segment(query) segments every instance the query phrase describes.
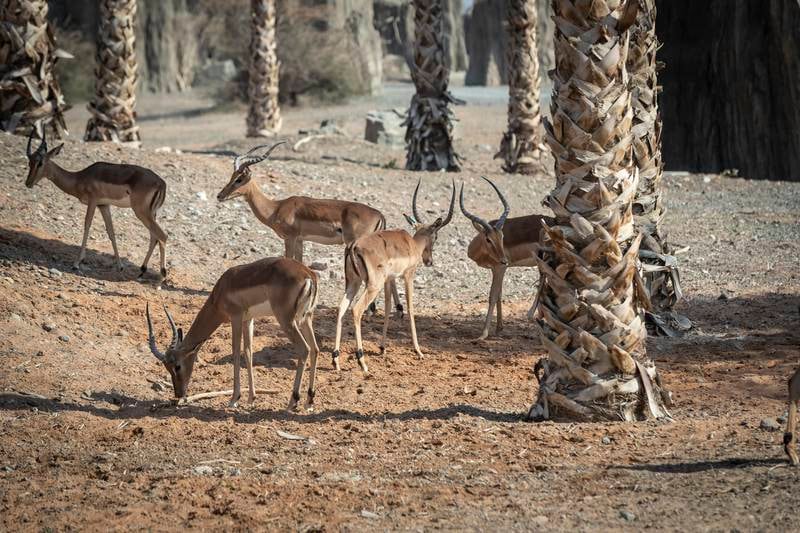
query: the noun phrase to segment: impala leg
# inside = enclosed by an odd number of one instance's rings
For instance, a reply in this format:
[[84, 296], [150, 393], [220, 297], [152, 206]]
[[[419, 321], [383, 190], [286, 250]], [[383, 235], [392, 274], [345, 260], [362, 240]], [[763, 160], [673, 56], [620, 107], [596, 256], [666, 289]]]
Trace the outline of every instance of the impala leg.
[[245, 322], [246, 326], [243, 333], [244, 356], [247, 367], [249, 388], [248, 391], [248, 403], [250, 404], [254, 403], [256, 396], [254, 378], [252, 345], [253, 341], [254, 327], [254, 319], [250, 319]]
[[78, 269], [85, 256], [85, 251], [87, 244], [88, 238], [96, 207], [96, 204], [91, 200], [87, 207], [87, 211], [85, 216], [83, 237], [80, 251], [77, 259], [73, 265], [73, 269]]
[[147, 266], [157, 243], [159, 245], [160, 257], [160, 273], [162, 278], [166, 278], [166, 270], [165, 247], [167, 239], [167, 235], [154, 219], [154, 215], [150, 213], [141, 212], [134, 209], [134, 213], [150, 233], [150, 242], [148, 250], [141, 267], [141, 271], [139, 277], [143, 276], [147, 269]]
[[149, 245], [148, 250], [141, 266], [140, 271], [139, 278], [143, 277], [146, 272], [148, 263], [158, 241], [156, 237], [151, 232], [150, 237], [150, 241]]
[[389, 318], [391, 306], [391, 291], [394, 281], [387, 278], [384, 285], [384, 322], [380, 347], [380, 353], [384, 354], [386, 349], [387, 341], [387, 335], [389, 324]]
[[498, 289], [502, 284], [502, 279], [503, 275], [500, 268], [492, 268], [492, 278], [489, 296], [489, 300], [487, 312], [485, 317], [484, 326], [481, 334], [477, 340], [483, 340], [488, 337], [491, 324], [492, 317], [494, 313], [498, 297]]
[[356, 357], [360, 367], [364, 373], [368, 373], [368, 369], [363, 351], [361, 331], [361, 320], [365, 311], [367, 306], [372, 302], [380, 291], [380, 287], [374, 287], [368, 285], [362, 295], [354, 304], [352, 309], [357, 348], [356, 353]]
[[784, 449], [789, 458], [792, 465], [797, 466], [799, 462], [796, 447], [796, 427], [797, 405], [797, 401], [790, 400], [789, 405], [789, 410], [786, 429], [784, 435]]
[[[500, 267], [497, 282], [495, 301], [497, 308], [496, 335], [499, 335], [503, 328], [502, 303], [502, 296], [504, 277], [506, 271], [506, 267]], [[494, 285], [494, 278], [493, 283]]]
[[232, 329], [232, 355], [234, 367], [234, 378], [233, 393], [228, 407], [237, 407], [240, 396], [240, 355], [242, 335], [243, 325], [242, 317], [232, 317], [231, 323]]
[[395, 306], [396, 313], [398, 318], [402, 319], [404, 315], [404, 310], [399, 294], [396, 281], [393, 279], [391, 282], [392, 293], [396, 307]]
[[406, 293], [406, 300], [408, 312], [413, 345], [417, 354], [421, 359], [424, 355], [419, 346], [415, 324], [413, 301], [413, 282], [414, 272], [412, 271], [404, 274], [404, 278]]
[[353, 284], [346, 288], [345, 294], [340, 303], [337, 317], [335, 341], [335, 346], [332, 356], [334, 369], [339, 372], [340, 368], [338, 359], [340, 352], [340, 347], [342, 328], [342, 323], [343, 317], [350, 306], [361, 284], [357, 285]]
[[287, 410], [292, 411], [296, 409], [300, 398], [299, 392], [307, 360], [310, 353], [310, 347], [300, 330], [296, 321], [292, 320], [288, 329], [290, 337], [295, 345], [299, 350], [296, 374], [291, 397]]
[[110, 208], [108, 205], [98, 206], [104, 221], [106, 231], [111, 242], [114, 254], [114, 260], [120, 272], [123, 268], [118, 251]]
[[319, 347], [317, 343], [313, 328], [313, 318], [309, 315], [305, 321], [301, 326], [301, 332], [309, 345], [311, 349], [310, 368], [309, 384], [306, 405], [306, 409], [313, 409], [315, 393], [315, 382], [318, 356], [319, 352]]
[[295, 254], [294, 259], [303, 264], [304, 246], [304, 241], [298, 238], [295, 242]]

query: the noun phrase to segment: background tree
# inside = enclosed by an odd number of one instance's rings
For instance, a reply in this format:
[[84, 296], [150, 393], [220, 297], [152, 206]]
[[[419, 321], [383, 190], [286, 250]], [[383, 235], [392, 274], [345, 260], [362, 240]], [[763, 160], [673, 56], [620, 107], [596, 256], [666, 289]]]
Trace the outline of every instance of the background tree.
[[251, 0], [251, 28], [249, 86], [248, 92], [249, 100], [249, 112], [247, 118], [247, 137], [261, 137], [274, 135], [280, 130], [282, 122], [278, 99], [280, 65], [277, 57], [276, 36], [276, 13], [275, 0]]
[[47, 21], [48, 5], [45, 0], [3, 0], [0, 4], [0, 126], [3, 130], [27, 136], [34, 127], [41, 136], [46, 127], [53, 136], [60, 138], [67, 133], [63, 115], [66, 106], [57, 80], [54, 74], [54, 67], [58, 58], [72, 58], [69, 54], [57, 48], [52, 30]]
[[538, 262], [541, 279], [536, 316], [547, 355], [538, 362], [539, 396], [527, 415], [534, 420], [561, 417], [589, 420], [629, 420], [667, 416], [654, 364], [646, 357], [646, 331], [641, 310], [649, 301], [637, 268], [641, 234], [636, 235], [631, 204], [637, 189], [638, 173], [633, 158], [631, 93], [626, 65], [630, 26], [635, 22], [637, 1], [597, 0], [554, 0], [556, 67], [553, 74], [552, 121], [546, 122], [547, 140], [555, 159], [556, 186], [545, 200], [557, 218], [554, 227], [545, 229], [542, 252]]
[[507, 25], [510, 43], [506, 49], [509, 86], [508, 128], [502, 139], [499, 152], [494, 156], [504, 158], [503, 169], [507, 172], [514, 173], [533, 174], [538, 168], [540, 153], [540, 90], [539, 67], [537, 53], [537, 11], [536, 0], [508, 0], [508, 12]]
[[449, 72], [444, 56], [444, 48], [442, 43], [444, 14], [441, 0], [413, 0], [415, 37], [412, 70], [411, 74], [417, 91], [412, 98], [406, 121], [407, 129], [406, 134], [407, 154], [406, 169], [411, 170], [441, 170], [456, 171], [460, 170], [458, 158], [453, 146], [452, 123], [454, 119], [450, 104], [457, 102], [448, 90]]
[[139, 128], [136, 123], [135, 106], [136, 102], [137, 66], [135, 47], [135, 30], [136, 0], [102, 0], [100, 7], [100, 25], [97, 40], [95, 94], [88, 106], [91, 117], [87, 123], [85, 137], [85, 141], [112, 141], [138, 144], [140, 140]]

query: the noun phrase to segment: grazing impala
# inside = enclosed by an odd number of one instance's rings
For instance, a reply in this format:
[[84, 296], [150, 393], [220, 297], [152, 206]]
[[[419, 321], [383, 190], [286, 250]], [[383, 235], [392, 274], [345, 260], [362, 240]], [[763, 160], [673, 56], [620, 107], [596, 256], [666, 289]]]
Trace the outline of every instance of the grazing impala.
[[498, 195], [503, 206], [503, 213], [499, 218], [488, 223], [481, 218], [468, 212], [464, 205], [464, 192], [462, 184], [460, 195], [460, 207], [463, 213], [473, 224], [478, 233], [468, 245], [468, 257], [479, 266], [492, 270], [492, 279], [489, 297], [489, 303], [483, 330], [479, 338], [484, 339], [488, 337], [493, 312], [496, 305], [497, 311], [496, 334], [503, 329], [502, 314], [502, 286], [505, 273], [508, 267], [535, 267], [542, 221], [552, 223], [552, 218], [536, 215], [508, 218], [509, 206], [503, 195], [493, 182], [484, 177]]
[[165, 247], [167, 236], [156, 221], [157, 212], [164, 203], [166, 192], [166, 182], [150, 170], [138, 166], [97, 162], [80, 171], [72, 172], [65, 170], [52, 160], [63, 149], [63, 143], [49, 152], [45, 135], [35, 153], [30, 151], [34, 132], [32, 130], [26, 149], [29, 165], [29, 171], [25, 186], [31, 188], [43, 178], [48, 178], [62, 191], [77, 198], [80, 202], [88, 206], [85, 218], [83, 238], [79, 255], [73, 266], [78, 269], [83, 259], [92, 222], [97, 207], [101, 212], [119, 270], [123, 269], [118, 252], [110, 210], [110, 206], [131, 208], [150, 233], [149, 247], [141, 267], [140, 278], [146, 271], [147, 265], [157, 242], [160, 250], [162, 279], [166, 277]]
[[167, 312], [167, 317], [172, 329], [172, 341], [164, 354], [157, 348], [148, 306], [146, 310], [149, 345], [154, 356], [165, 365], [171, 377], [176, 398], [185, 398], [199, 349], [222, 323], [230, 322], [232, 329], [232, 349], [234, 368], [234, 385], [230, 405], [235, 408], [240, 398], [240, 358], [242, 338], [249, 383], [249, 403], [255, 401], [255, 388], [252, 361], [252, 347], [254, 319], [264, 316], [275, 316], [281, 327], [300, 352], [294, 385], [288, 409], [295, 410], [300, 398], [299, 392], [307, 358], [310, 354], [310, 377], [306, 407], [313, 406], [317, 356], [319, 351], [313, 330], [313, 314], [317, 300], [318, 279], [315, 273], [304, 265], [294, 260], [280, 257], [263, 259], [249, 264], [232, 267], [221, 276], [185, 336]]
[[[396, 277], [402, 276], [405, 282], [407, 307], [413, 344], [417, 354], [422, 357], [416, 333], [413, 303], [413, 279], [420, 262], [428, 266], [433, 266], [432, 252], [439, 231], [452, 220], [456, 190], [453, 182], [451, 201], [446, 219], [438, 218], [431, 224], [423, 224], [417, 210], [416, 199], [420, 185], [418, 181], [412, 200], [413, 217], [405, 216], [415, 231], [413, 237], [404, 230], [384, 230], [359, 238], [345, 249], [345, 278], [346, 288], [338, 312], [333, 362], [335, 369], [339, 370], [339, 354], [343, 316], [351, 304], [357, 345], [356, 357], [363, 372], [368, 372], [363, 350], [361, 335], [361, 319], [365, 309], [375, 298], [383, 286], [386, 295]], [[381, 354], [385, 351], [389, 317], [389, 299], [385, 298], [385, 313], [381, 345]], [[363, 284], [365, 289], [357, 301], [352, 303]]]
[[[248, 153], [235, 157], [233, 173], [229, 181], [216, 197], [220, 202], [243, 196], [256, 217], [285, 241], [285, 256], [302, 262], [304, 240], [325, 245], [347, 245], [364, 236], [386, 228], [385, 217], [377, 210], [361, 203], [329, 199], [318, 199], [300, 196], [294, 196], [281, 200], [274, 200], [266, 196], [252, 177], [250, 167], [268, 158], [274, 149], [287, 141], [283, 141], [270, 145], [262, 145], [251, 149]], [[403, 308], [399, 300], [396, 287], [391, 285], [398, 313], [402, 316]], [[263, 155], [251, 155], [256, 151], [267, 146], [268, 150]]]

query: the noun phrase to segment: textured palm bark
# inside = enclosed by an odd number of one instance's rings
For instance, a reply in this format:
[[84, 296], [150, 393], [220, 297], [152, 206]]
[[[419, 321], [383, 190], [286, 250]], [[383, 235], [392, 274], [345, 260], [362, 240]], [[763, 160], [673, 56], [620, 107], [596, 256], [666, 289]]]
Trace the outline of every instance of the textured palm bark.
[[140, 141], [139, 127], [136, 122], [136, 87], [138, 82], [135, 46], [135, 19], [137, 8], [136, 0], [103, 0], [100, 4], [100, 25], [97, 39], [95, 92], [93, 99], [88, 106], [91, 117], [87, 124], [84, 139], [88, 141], [111, 141], [138, 145]]
[[508, 24], [509, 44], [506, 50], [507, 57], [509, 88], [508, 127], [502, 139], [499, 151], [494, 157], [504, 159], [503, 169], [510, 173], [533, 174], [539, 170], [540, 148], [541, 139], [540, 132], [541, 119], [540, 110], [540, 89], [539, 66], [537, 52], [537, 8], [535, 0], [508, 0]]
[[266, 137], [273, 136], [280, 130], [282, 123], [278, 99], [280, 65], [277, 54], [276, 29], [276, 11], [275, 0], [251, 0], [251, 30], [249, 84], [248, 94], [249, 98], [249, 110], [246, 123], [248, 137]]
[[655, 366], [646, 356], [643, 310], [650, 303], [638, 270], [638, 254], [642, 236], [635, 231], [632, 204], [638, 186], [638, 172], [633, 160], [633, 112], [627, 65], [629, 30], [637, 15], [637, 0], [554, 0], [556, 68], [553, 72], [552, 121], [545, 121], [546, 139], [555, 159], [556, 186], [544, 201], [555, 213], [554, 227], [545, 227], [538, 262], [541, 280], [537, 298], [536, 319], [547, 355], [538, 362], [539, 396], [527, 415], [532, 419], [629, 420], [668, 417]]
[[639, 172], [639, 185], [633, 205], [634, 219], [637, 230], [644, 234], [640, 250], [645, 284], [655, 311], [669, 311], [682, 296], [677, 261], [671, 254], [666, 233], [662, 226], [666, 211], [662, 202], [663, 188], [662, 180], [663, 166], [661, 147], [662, 122], [659, 112], [657, 74], [659, 66], [655, 56], [659, 46], [655, 30], [656, 16], [656, 0], [639, 0], [640, 6], [635, 25], [631, 29], [631, 36], [627, 67], [632, 81], [633, 131], [633, 148], [634, 162]]
[[454, 117], [450, 105], [457, 102], [448, 90], [449, 74], [444, 55], [443, 39], [444, 19], [442, 0], [413, 0], [415, 35], [412, 74], [416, 92], [412, 99], [405, 124], [407, 128], [406, 133], [407, 155], [406, 170], [441, 170], [456, 171], [460, 170], [459, 159], [453, 147], [453, 125]]
[[46, 131], [52, 136], [60, 138], [67, 134], [63, 113], [66, 106], [54, 69], [57, 58], [72, 58], [67, 52], [57, 49], [53, 32], [47, 21], [48, 5], [46, 0], [1, 0], [0, 5], [0, 130], [28, 136], [34, 127], [40, 136]]

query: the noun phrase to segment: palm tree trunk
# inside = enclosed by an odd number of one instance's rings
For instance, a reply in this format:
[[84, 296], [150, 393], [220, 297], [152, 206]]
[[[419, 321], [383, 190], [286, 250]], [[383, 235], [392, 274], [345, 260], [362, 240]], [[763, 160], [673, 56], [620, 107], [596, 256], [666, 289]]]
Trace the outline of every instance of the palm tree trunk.
[[67, 134], [63, 113], [66, 106], [54, 69], [57, 58], [72, 58], [67, 52], [56, 48], [55, 38], [47, 21], [48, 5], [46, 0], [3, 0], [0, 4], [0, 129], [28, 136], [34, 127], [41, 137], [46, 127], [53, 136], [60, 138]]
[[278, 100], [279, 74], [280, 63], [277, 56], [276, 37], [276, 13], [275, 0], [251, 0], [251, 30], [249, 84], [249, 112], [247, 118], [247, 137], [262, 137], [273, 136], [280, 130], [282, 122]]
[[654, 309], [658, 311], [669, 311], [682, 296], [677, 261], [671, 253], [667, 240], [667, 235], [662, 226], [666, 211], [662, 201], [663, 188], [662, 179], [663, 164], [661, 150], [661, 136], [662, 124], [658, 104], [657, 69], [656, 53], [659, 46], [655, 31], [656, 15], [655, 0], [639, 0], [640, 8], [636, 22], [632, 29], [627, 67], [632, 80], [632, 103], [634, 111], [633, 128], [633, 150], [634, 162], [639, 171], [639, 183], [633, 207], [636, 229], [644, 234], [639, 254], [644, 267], [643, 278]]
[[540, 92], [539, 66], [537, 52], [537, 9], [535, 0], [508, 0], [508, 23], [509, 44], [506, 50], [509, 86], [508, 128], [501, 142], [500, 149], [495, 158], [502, 157], [504, 161], [503, 169], [510, 173], [534, 174], [539, 168], [540, 146], [541, 139], [539, 130], [541, 121], [539, 100]]
[[135, 47], [135, 18], [137, 9], [136, 0], [103, 0], [100, 4], [100, 26], [97, 40], [95, 93], [92, 101], [87, 108], [92, 115], [87, 124], [84, 139], [88, 141], [107, 141], [140, 144], [140, 135], [136, 119], [136, 88], [138, 80]]
[[413, 0], [414, 10], [415, 37], [412, 76], [417, 91], [412, 98], [405, 125], [406, 129], [407, 157], [406, 170], [441, 170], [456, 171], [460, 169], [457, 155], [453, 147], [452, 123], [455, 119], [449, 105], [457, 100], [448, 92], [449, 70], [446, 65], [443, 43], [444, 19], [442, 0]]
[[635, 234], [632, 205], [638, 182], [638, 172], [633, 162], [632, 109], [626, 60], [628, 55], [629, 27], [636, 21], [637, 0], [554, 0], [556, 68], [553, 75], [552, 120], [545, 123], [546, 138], [555, 158], [556, 186], [544, 201], [555, 212], [555, 225], [544, 229], [543, 246], [538, 262], [541, 279], [536, 316], [547, 355], [538, 362], [539, 396], [527, 415], [532, 419], [571, 418], [586, 420], [629, 420], [666, 417], [667, 394], [662, 394], [654, 364], [646, 357], [646, 330], [641, 309], [650, 305], [638, 269], [638, 253], [642, 237]]

